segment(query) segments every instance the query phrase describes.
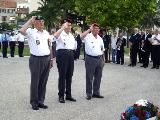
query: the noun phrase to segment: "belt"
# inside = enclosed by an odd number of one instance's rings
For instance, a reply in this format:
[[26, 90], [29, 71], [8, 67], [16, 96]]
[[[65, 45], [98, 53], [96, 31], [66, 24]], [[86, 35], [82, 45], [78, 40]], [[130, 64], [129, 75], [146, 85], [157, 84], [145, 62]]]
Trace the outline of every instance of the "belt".
[[50, 55], [38, 56], [32, 54], [29, 56], [36, 57], [49, 57]]
[[59, 49], [56, 51], [64, 51], [73, 52], [75, 50], [69, 49]]
[[94, 58], [97, 58], [98, 59], [102, 57], [104, 55], [92, 56], [87, 54], [87, 56]]

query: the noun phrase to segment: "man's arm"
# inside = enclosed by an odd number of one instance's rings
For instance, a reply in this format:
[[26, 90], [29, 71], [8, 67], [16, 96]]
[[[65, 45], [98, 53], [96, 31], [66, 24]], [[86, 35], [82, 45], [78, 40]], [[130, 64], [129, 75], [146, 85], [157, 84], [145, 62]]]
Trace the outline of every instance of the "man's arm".
[[68, 27], [68, 22], [67, 22], [65, 23], [64, 23], [60, 29], [56, 32], [55, 31], [54, 36], [57, 40], [58, 39], [63, 30]]
[[32, 18], [31, 18], [24, 24], [20, 30], [19, 30], [22, 35], [26, 36], [28, 34], [26, 32], [30, 25], [32, 25], [35, 20], [36, 16], [32, 16]]
[[80, 37], [82, 41], [86, 36], [86, 35], [92, 31], [93, 29], [93, 23], [90, 28], [86, 31], [81, 34]]

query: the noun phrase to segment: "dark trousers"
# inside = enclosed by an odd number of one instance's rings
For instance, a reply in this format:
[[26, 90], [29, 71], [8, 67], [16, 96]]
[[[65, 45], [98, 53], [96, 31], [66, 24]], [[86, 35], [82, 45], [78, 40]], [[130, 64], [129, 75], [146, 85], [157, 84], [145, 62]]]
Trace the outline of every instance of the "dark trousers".
[[92, 91], [94, 95], [100, 95], [100, 85], [102, 76], [102, 72], [104, 64], [104, 62], [103, 57], [95, 58], [91, 57], [87, 55], [86, 56], [85, 60], [86, 76], [86, 92], [87, 96], [92, 96]]
[[30, 104], [33, 105], [40, 103], [44, 103], [46, 90], [46, 86], [48, 79], [50, 68], [49, 69], [50, 65], [50, 58], [49, 56], [39, 57], [33, 56], [31, 55], [29, 59], [29, 65], [31, 76], [30, 94]]
[[142, 52], [140, 48], [138, 51], [138, 53], [139, 63], [142, 63]]
[[143, 66], [148, 67], [149, 63], [150, 52], [148, 51], [144, 51], [146, 52], [142, 52], [142, 60]]
[[22, 42], [18, 41], [18, 45], [19, 43], [18, 47], [18, 51], [19, 57], [23, 57], [24, 44], [24, 42]]
[[56, 56], [56, 42], [52, 42], [52, 48], [53, 58], [57, 57]]
[[117, 50], [117, 58], [116, 56], [117, 60], [117, 64], [120, 64], [120, 61], [123, 66], [124, 62], [124, 51], [120, 50]]
[[86, 56], [85, 47], [85, 43], [83, 43], [83, 47], [84, 55], [84, 61], [85, 59], [85, 54]]
[[3, 48], [2, 46], [2, 53], [4, 58], [7, 57], [7, 51], [8, 45], [8, 41], [3, 41], [2, 44]]
[[109, 54], [108, 56], [109, 50], [108, 48], [105, 48], [104, 54], [105, 56], [105, 61], [108, 62], [109, 60], [108, 58]]
[[137, 61], [137, 57], [138, 49], [134, 49], [136, 48], [130, 50], [130, 55], [131, 65], [134, 66], [136, 65]]
[[158, 67], [160, 64], [160, 45], [152, 45], [152, 57], [153, 63], [153, 67]]
[[62, 49], [58, 50], [57, 49], [56, 58], [57, 66], [59, 74], [58, 84], [59, 94], [58, 92], [59, 97], [64, 97], [65, 92], [66, 94], [66, 96], [71, 96], [71, 87], [72, 79], [74, 68], [74, 54], [72, 50]]
[[80, 55], [80, 47], [77, 47], [77, 48], [75, 52], [75, 59], [79, 59]]
[[11, 57], [14, 57], [15, 48], [16, 42], [14, 41], [10, 41], [9, 43], [10, 47], [10, 51]]

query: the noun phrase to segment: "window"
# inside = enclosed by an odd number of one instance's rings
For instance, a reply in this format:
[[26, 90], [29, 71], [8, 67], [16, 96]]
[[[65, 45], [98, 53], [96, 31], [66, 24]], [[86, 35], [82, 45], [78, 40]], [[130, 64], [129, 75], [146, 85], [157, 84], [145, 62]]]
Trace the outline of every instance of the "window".
[[4, 23], [7, 19], [7, 16], [2, 16], [2, 20]]
[[9, 12], [7, 13], [10, 13], [10, 9], [6, 10]]

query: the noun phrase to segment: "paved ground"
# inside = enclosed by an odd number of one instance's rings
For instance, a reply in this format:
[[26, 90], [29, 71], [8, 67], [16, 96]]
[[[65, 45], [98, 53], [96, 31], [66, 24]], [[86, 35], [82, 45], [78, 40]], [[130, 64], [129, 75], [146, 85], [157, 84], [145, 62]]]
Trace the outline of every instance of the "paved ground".
[[150, 70], [151, 65], [146, 69], [140, 67], [140, 64], [136, 67], [132, 68], [127, 66], [126, 62], [124, 66], [112, 64], [106, 64], [104, 68], [102, 81], [101, 88], [101, 94], [106, 97], [103, 99], [93, 99], [90, 101], [85, 100], [85, 72], [84, 61], [82, 60], [75, 61], [75, 68], [72, 87], [73, 96], [77, 99], [77, 103], [67, 102], [63, 104], [58, 103], [57, 98], [57, 83], [58, 75], [56, 65], [54, 62], [54, 68], [51, 70], [47, 87], [46, 101], [45, 102], [50, 108], [46, 110], [33, 111], [29, 103], [29, 94], [30, 78], [30, 74], [28, 66], [28, 58], [12, 58], [4, 59], [0, 57], [0, 120], [119, 120], [120, 113], [125, 110], [127, 106], [134, 104], [137, 100], [142, 99], [148, 99], [152, 101], [157, 105], [160, 105], [160, 70]]

